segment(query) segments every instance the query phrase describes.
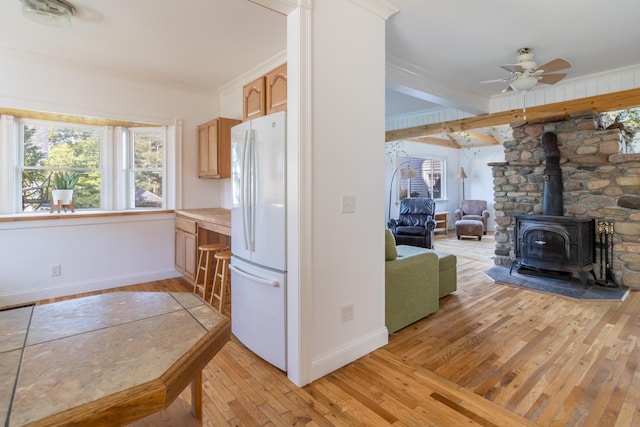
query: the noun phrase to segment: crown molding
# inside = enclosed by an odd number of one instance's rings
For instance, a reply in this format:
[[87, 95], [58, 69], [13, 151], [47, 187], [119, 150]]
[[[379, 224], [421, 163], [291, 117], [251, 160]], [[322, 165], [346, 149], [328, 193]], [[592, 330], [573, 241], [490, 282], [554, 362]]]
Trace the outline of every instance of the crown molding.
[[217, 94], [223, 96], [230, 93], [240, 87], [257, 78], [287, 61], [287, 50], [285, 49], [270, 58], [255, 66], [251, 69], [234, 78], [234, 79], [217, 89]]
[[350, 0], [359, 6], [372, 12], [377, 15], [386, 20], [394, 14], [399, 12], [400, 10], [398, 7], [388, 1], [384, 0]]
[[251, 2], [281, 14], [284, 15], [288, 15], [296, 9], [299, 8], [311, 9], [311, 0], [248, 0]]

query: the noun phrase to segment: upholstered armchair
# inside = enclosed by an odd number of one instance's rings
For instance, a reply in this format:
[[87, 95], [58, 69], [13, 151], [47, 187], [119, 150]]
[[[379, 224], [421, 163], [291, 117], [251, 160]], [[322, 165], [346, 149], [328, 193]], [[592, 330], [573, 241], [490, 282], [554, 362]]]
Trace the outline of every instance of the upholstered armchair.
[[486, 235], [487, 229], [487, 220], [491, 214], [487, 209], [487, 201], [481, 200], [461, 200], [459, 209], [456, 209], [454, 213], [456, 221], [463, 220], [475, 220], [483, 223], [483, 234]]
[[433, 218], [435, 210], [435, 203], [433, 199], [421, 198], [406, 198], [401, 201], [399, 214], [399, 218], [389, 220], [388, 226], [393, 234], [398, 245], [410, 245], [433, 249], [434, 231], [436, 224]]

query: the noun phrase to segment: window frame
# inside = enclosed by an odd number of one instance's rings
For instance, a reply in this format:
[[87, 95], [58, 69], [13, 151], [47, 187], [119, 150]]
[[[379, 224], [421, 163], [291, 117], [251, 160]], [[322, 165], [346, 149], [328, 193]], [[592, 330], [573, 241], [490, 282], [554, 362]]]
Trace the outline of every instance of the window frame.
[[[19, 117], [5, 114], [0, 114], [0, 216], [31, 216], [35, 217], [50, 213], [43, 210], [31, 212], [23, 211], [22, 188], [22, 172], [24, 165], [24, 123], [43, 123], [47, 126], [102, 129], [100, 151], [101, 184], [100, 189], [100, 208], [76, 210], [75, 214], [125, 211], [138, 212], [151, 212], [175, 209], [174, 188], [178, 179], [178, 168], [170, 163], [177, 161], [179, 156], [176, 147], [180, 142], [181, 121], [177, 120], [171, 125], [159, 125], [148, 123], [114, 121], [114, 126], [102, 119], [90, 119], [75, 121], [71, 120], [62, 122], [58, 120], [42, 118], [42, 114], [32, 112]], [[126, 203], [130, 191], [126, 184], [126, 168], [129, 148], [128, 144], [127, 131], [134, 128], [159, 129], [163, 134], [162, 172], [162, 207], [135, 207], [135, 194], [132, 195], [134, 202], [130, 205]], [[117, 126], [121, 123], [131, 126]], [[52, 115], [55, 119], [60, 115]]]
[[[17, 118], [15, 122], [16, 126], [16, 150], [18, 154], [16, 169], [16, 213], [25, 214], [33, 214], [45, 211], [25, 212], [22, 208], [23, 203], [22, 196], [22, 174], [23, 170], [33, 170], [56, 171], [68, 170], [76, 172], [93, 171], [98, 171], [101, 177], [100, 194], [100, 205], [98, 208], [78, 209], [83, 211], [104, 210], [104, 183], [107, 173], [107, 168], [105, 164], [105, 153], [108, 149], [108, 133], [104, 126], [53, 121], [49, 120], [25, 118]], [[85, 130], [98, 130], [100, 134], [99, 155], [99, 166], [96, 168], [77, 168], [70, 167], [66, 168], [56, 167], [36, 167], [24, 165], [25, 146], [24, 141], [24, 130], [27, 125], [66, 128], [71, 128]]]
[[[168, 136], [166, 131], [166, 127], [144, 127], [126, 128], [125, 142], [125, 146], [124, 150], [127, 154], [125, 161], [126, 167], [125, 167], [126, 199], [126, 209], [132, 210], [149, 209], [165, 209], [166, 201], [164, 196], [166, 193], [167, 187], [165, 178], [167, 169], [166, 162], [167, 149], [166, 148]], [[135, 133], [148, 132], [152, 130], [159, 130], [162, 135], [162, 168], [137, 168], [135, 165]], [[162, 198], [162, 207], [135, 207], [136, 199], [135, 176], [136, 172], [143, 172], [145, 171], [160, 171], [162, 178], [161, 190]]]
[[[428, 197], [421, 195], [419, 197], [431, 198], [436, 201], [440, 201], [447, 200], [447, 158], [443, 156], [421, 154], [417, 153], [397, 152], [396, 165], [401, 165], [408, 162], [407, 167], [412, 167], [412, 160], [419, 160], [422, 164], [425, 160], [439, 162], [441, 166], [440, 181], [440, 197], [436, 198], [433, 197], [433, 184], [430, 188], [427, 183], [420, 175], [416, 178], [398, 179], [396, 185], [396, 195], [398, 203], [402, 200], [400, 196], [403, 190], [402, 185], [402, 181], [409, 181], [407, 188], [408, 192], [411, 187], [410, 181], [418, 179], [422, 180], [422, 185], [427, 188], [429, 192]], [[431, 168], [431, 175], [434, 174], [432, 166]], [[409, 193], [408, 197], [411, 197]]]

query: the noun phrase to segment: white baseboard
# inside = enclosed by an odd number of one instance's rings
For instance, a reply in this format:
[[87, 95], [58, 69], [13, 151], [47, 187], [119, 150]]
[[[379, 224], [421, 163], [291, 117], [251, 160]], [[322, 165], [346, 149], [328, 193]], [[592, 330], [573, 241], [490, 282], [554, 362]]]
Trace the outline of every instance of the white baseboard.
[[344, 345], [332, 352], [317, 358], [313, 358], [311, 369], [311, 381], [321, 377], [352, 362], [361, 357], [387, 344], [388, 342], [388, 332], [386, 327], [383, 327]]
[[0, 307], [16, 305], [29, 303], [40, 300], [97, 291], [136, 284], [179, 277], [180, 273], [174, 269], [134, 275], [121, 276], [106, 278], [94, 281], [88, 281], [61, 285], [44, 288], [23, 290], [0, 294]]

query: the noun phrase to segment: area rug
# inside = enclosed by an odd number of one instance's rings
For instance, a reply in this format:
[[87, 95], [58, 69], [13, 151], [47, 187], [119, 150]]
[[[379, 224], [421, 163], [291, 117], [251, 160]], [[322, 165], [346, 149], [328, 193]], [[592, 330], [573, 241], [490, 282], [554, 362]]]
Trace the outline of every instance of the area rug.
[[623, 301], [628, 294], [629, 288], [623, 285], [616, 288], [605, 287], [594, 284], [592, 280], [589, 280], [586, 285], [582, 284], [578, 278], [573, 278], [566, 280], [548, 277], [544, 277], [518, 273], [515, 268], [510, 275], [510, 266], [502, 265], [495, 265], [484, 273], [495, 282], [558, 295], [577, 299], [594, 300], [602, 300]]

